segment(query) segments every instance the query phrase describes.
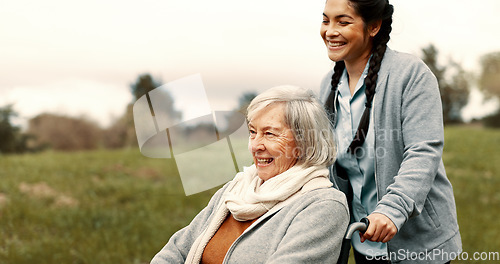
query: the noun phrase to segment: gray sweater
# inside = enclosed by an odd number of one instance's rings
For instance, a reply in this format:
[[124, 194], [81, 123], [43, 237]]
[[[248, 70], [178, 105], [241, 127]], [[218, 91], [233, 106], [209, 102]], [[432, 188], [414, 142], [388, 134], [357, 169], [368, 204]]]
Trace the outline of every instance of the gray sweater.
[[[441, 103], [437, 80], [428, 67], [417, 57], [387, 49], [380, 68], [373, 105], [374, 121], [375, 143], [375, 173], [378, 201], [375, 211], [387, 216], [397, 225], [398, 233], [388, 244], [389, 256], [393, 262], [424, 263], [443, 263], [449, 259], [450, 253], [461, 251], [461, 240], [458, 227], [456, 210], [452, 187], [446, 175], [442, 159], [444, 139]], [[319, 97], [324, 103], [331, 90], [332, 70], [323, 80]], [[348, 193], [345, 177], [340, 177], [339, 172], [332, 166], [331, 180], [344, 192]]]
[[[347, 204], [344, 194], [333, 188], [324, 188], [310, 191], [299, 197], [289, 204], [282, 206], [275, 206], [251, 225], [232, 245], [226, 255], [223, 263], [239, 264], [266, 263], [284, 264], [303, 263], [335, 263], [339, 255], [342, 238], [346, 230], [349, 219]], [[227, 184], [212, 197], [209, 203], [193, 220], [188, 226], [175, 233], [164, 247], [154, 258], [151, 263], [155, 264], [166, 263], [172, 264], [184, 262], [192, 244], [207, 226], [218, 206], [225, 206], [221, 203]]]

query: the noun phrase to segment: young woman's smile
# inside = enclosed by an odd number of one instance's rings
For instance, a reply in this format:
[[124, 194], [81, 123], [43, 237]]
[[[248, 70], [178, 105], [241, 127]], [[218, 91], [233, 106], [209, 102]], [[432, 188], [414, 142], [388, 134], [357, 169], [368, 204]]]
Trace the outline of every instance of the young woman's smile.
[[357, 64], [358, 60], [368, 60], [371, 53], [371, 43], [370, 34], [366, 29], [364, 21], [355, 11], [353, 7], [349, 4], [348, 0], [327, 0], [323, 15], [323, 20], [320, 32], [328, 51], [328, 55], [331, 60], [336, 62], [341, 61]]

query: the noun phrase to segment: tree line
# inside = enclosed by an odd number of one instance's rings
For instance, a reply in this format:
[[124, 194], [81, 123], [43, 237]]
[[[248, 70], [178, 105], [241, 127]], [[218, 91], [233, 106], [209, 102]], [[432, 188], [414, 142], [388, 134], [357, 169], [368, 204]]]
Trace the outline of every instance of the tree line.
[[[134, 100], [126, 106], [125, 113], [120, 117], [108, 128], [103, 129], [94, 122], [90, 120], [59, 115], [43, 113], [29, 120], [27, 131], [23, 132], [20, 128], [12, 124], [12, 120], [17, 114], [10, 105], [0, 107], [0, 153], [18, 153], [38, 151], [50, 148], [56, 150], [70, 151], [77, 150], [87, 150], [99, 148], [112, 148], [137, 147], [137, 142], [133, 120], [133, 102], [147, 94], [154, 89], [162, 85], [161, 80], [153, 78], [149, 73], [139, 75], [135, 81], [129, 85]], [[450, 61], [445, 65], [441, 65], [438, 61], [440, 51], [432, 44], [422, 49], [422, 59], [434, 74], [438, 80], [443, 108], [443, 118], [445, 125], [462, 123], [461, 110], [467, 104], [471, 88], [475, 82], [487, 100], [498, 100], [500, 96], [500, 52], [485, 54], [480, 60], [480, 74], [476, 76], [464, 70], [458, 62]], [[495, 113], [482, 119], [484, 126], [493, 127], [500, 127], [500, 109]], [[253, 92], [243, 93], [239, 100], [238, 111], [244, 111], [246, 105], [257, 95]], [[172, 118], [180, 118], [181, 113], [174, 109], [174, 103], [172, 98], [167, 98], [163, 100], [168, 104], [165, 108], [169, 111]]]

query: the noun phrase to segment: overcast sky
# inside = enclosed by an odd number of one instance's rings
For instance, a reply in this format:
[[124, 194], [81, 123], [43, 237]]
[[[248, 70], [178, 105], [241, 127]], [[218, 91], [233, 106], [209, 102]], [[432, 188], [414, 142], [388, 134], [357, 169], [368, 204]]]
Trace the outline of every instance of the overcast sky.
[[[150, 0], [117, 1], [17, 0], [13, 1], [0, 1], [0, 106], [12, 103], [21, 117], [20, 122], [43, 112], [89, 117], [104, 126], [123, 113], [126, 104], [132, 101], [129, 86], [139, 74], [147, 72], [166, 83], [193, 74], [201, 74], [212, 108], [216, 110], [229, 110], [236, 106], [238, 97], [245, 91], [261, 91], [276, 85], [290, 84], [316, 90], [322, 77], [332, 66], [319, 34], [325, 0], [254, 0], [250, 1], [230, 0]], [[465, 69], [477, 73], [480, 55], [500, 50], [500, 18], [500, 0], [467, 1], [463, 0], [390, 0], [395, 9], [392, 38], [389, 44], [390, 48], [420, 56], [420, 49], [433, 42], [440, 51], [442, 64], [452, 59], [462, 64]], [[483, 104], [478, 93], [473, 93], [472, 102], [465, 110], [464, 117], [468, 119], [493, 111], [495, 103]]]

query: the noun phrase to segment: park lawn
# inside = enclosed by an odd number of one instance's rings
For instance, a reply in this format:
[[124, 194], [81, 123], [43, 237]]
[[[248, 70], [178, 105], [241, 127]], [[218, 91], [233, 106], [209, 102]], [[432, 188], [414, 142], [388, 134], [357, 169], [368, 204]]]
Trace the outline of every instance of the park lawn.
[[154, 159], [143, 157], [137, 149], [115, 151], [102, 150], [98, 151], [69, 153], [49, 152], [31, 155], [5, 156], [0, 157], [0, 197], [0, 263], [148, 263], [152, 257], [166, 242], [171, 234], [186, 225], [207, 202], [214, 190], [186, 197], [185, 195], [174, 163], [165, 159]]
[[[443, 159], [448, 176], [453, 185], [457, 207], [457, 211], [464, 252], [471, 258], [475, 252], [496, 253], [497, 258], [500, 251], [500, 222], [498, 218], [500, 211], [500, 152], [498, 148], [500, 144], [500, 130], [484, 129], [473, 127], [446, 127], [445, 132], [445, 145]], [[498, 261], [457, 261], [457, 263], [498, 263]]]
[[[217, 188], [186, 197], [174, 161], [165, 159], [154, 159], [141, 156], [139, 150], [133, 148], [122, 150], [103, 150], [65, 153], [51, 151], [35, 154], [0, 156], [0, 263], [147, 263], [161, 248], [172, 234], [187, 224], [206, 204]], [[464, 251], [470, 253], [500, 251], [500, 226], [496, 220], [500, 206], [500, 152], [496, 149], [500, 144], [500, 130], [491, 130], [468, 127], [447, 127], [445, 131], [446, 144], [443, 158], [448, 175], [454, 187]], [[473, 261], [456, 261], [460, 263], [473, 263]]]

